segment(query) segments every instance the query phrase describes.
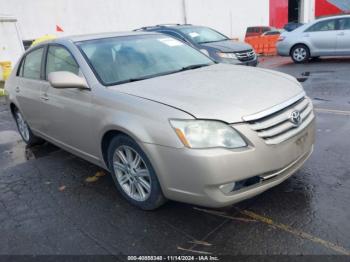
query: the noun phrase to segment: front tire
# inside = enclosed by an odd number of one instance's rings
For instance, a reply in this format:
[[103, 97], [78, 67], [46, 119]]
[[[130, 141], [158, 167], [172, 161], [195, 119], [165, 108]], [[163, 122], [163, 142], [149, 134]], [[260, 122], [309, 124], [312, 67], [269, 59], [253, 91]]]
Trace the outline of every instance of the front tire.
[[292, 60], [296, 63], [304, 63], [308, 61], [309, 61], [310, 57], [310, 52], [308, 47], [304, 45], [300, 44], [301, 45], [297, 45], [294, 47], [293, 48], [291, 52], [291, 56]]
[[43, 143], [45, 141], [44, 140], [34, 135], [31, 130], [20, 111], [17, 109], [15, 109], [13, 113], [14, 113], [14, 118], [19, 132], [23, 140], [28, 146], [32, 146]]
[[110, 143], [108, 149], [108, 164], [115, 184], [121, 194], [132, 204], [144, 210], [153, 210], [161, 206], [166, 200], [163, 194], [156, 174], [148, 158], [141, 148], [137, 144], [136, 142], [129, 137], [124, 135], [120, 135], [113, 138]]

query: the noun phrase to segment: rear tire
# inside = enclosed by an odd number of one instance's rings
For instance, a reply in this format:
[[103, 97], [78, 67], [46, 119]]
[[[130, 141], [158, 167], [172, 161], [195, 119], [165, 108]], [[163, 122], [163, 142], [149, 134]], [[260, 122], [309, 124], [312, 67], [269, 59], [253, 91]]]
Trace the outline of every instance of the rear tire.
[[109, 145], [107, 155], [108, 153], [108, 165], [116, 186], [119, 191], [128, 202], [144, 210], [153, 210], [159, 207], [166, 202], [166, 200], [163, 194], [156, 174], [147, 156], [136, 142], [126, 135], [118, 135], [112, 139]]
[[19, 132], [23, 140], [28, 146], [32, 146], [44, 143], [45, 141], [42, 139], [34, 135], [31, 130], [20, 111], [16, 108], [13, 113], [16, 124]]
[[310, 57], [310, 53], [309, 48], [305, 45], [301, 44], [294, 46], [291, 52], [291, 56], [292, 60], [296, 63], [304, 63], [309, 61]]

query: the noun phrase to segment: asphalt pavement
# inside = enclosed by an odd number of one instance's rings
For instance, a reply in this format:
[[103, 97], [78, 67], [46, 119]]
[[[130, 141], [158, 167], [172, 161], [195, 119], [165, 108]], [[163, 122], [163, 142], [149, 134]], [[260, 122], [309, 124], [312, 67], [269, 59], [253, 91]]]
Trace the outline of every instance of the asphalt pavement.
[[142, 211], [128, 204], [117, 191], [109, 174], [100, 177], [94, 182], [86, 182], [87, 178], [92, 177], [101, 169], [48, 143], [27, 149], [19, 136], [4, 100], [0, 99], [0, 254], [55, 255], [77, 255], [81, 254], [108, 255], [163, 255], [167, 254], [202, 255], [262, 255], [266, 254], [311, 255], [350, 255], [350, 124], [350, 59], [327, 58], [300, 65], [293, 64], [289, 58], [268, 57], [262, 59], [261, 66], [293, 75], [301, 81], [308, 95], [313, 99], [317, 117], [317, 135], [314, 153], [302, 169], [282, 184], [252, 199], [224, 209], [214, 210], [170, 201], [164, 206], [153, 212]]

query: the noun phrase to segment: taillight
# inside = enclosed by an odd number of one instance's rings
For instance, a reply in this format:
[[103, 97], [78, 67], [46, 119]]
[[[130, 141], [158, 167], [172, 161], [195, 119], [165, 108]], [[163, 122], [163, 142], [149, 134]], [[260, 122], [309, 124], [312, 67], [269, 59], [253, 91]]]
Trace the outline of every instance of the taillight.
[[279, 42], [284, 40], [286, 38], [283, 36], [279, 36], [278, 40]]

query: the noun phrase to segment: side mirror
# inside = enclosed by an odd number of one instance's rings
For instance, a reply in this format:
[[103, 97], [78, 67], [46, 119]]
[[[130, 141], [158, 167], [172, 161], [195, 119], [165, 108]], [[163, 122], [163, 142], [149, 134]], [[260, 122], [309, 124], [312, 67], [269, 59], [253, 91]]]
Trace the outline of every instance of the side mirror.
[[59, 72], [55, 72], [49, 73], [48, 78], [49, 83], [55, 88], [74, 88], [85, 89], [89, 89], [89, 88], [84, 78], [78, 76], [73, 73], [66, 71], [57, 71]]

